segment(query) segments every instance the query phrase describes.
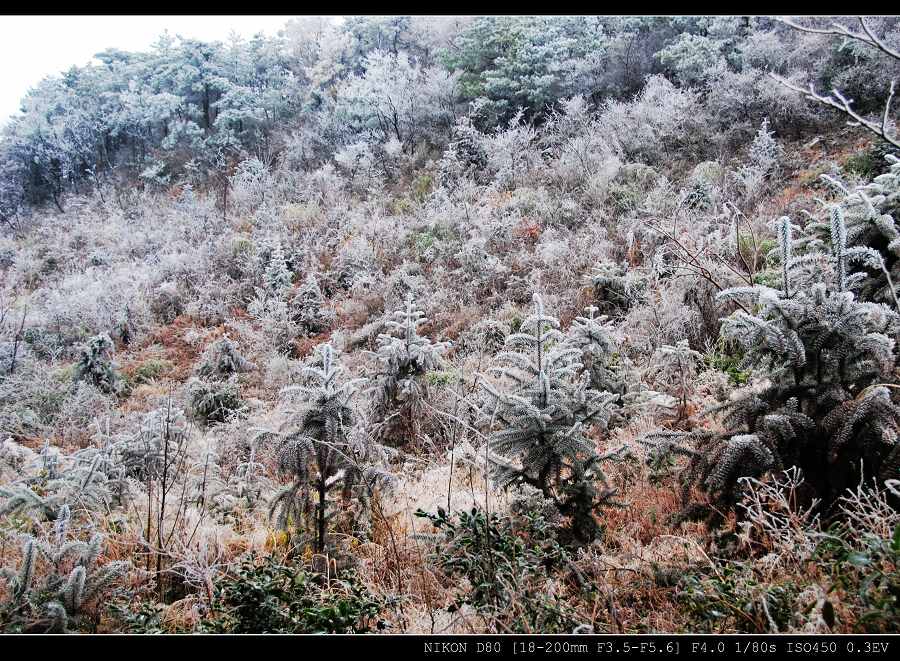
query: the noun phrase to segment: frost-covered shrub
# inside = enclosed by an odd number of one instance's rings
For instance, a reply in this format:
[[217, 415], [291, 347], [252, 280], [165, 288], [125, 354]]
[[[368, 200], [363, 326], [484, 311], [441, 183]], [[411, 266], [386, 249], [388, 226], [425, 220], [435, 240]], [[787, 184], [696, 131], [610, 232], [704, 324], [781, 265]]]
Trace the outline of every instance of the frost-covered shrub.
[[256, 296], [249, 304], [247, 310], [250, 315], [261, 325], [268, 342], [273, 345], [279, 350], [286, 350], [298, 334], [299, 330], [291, 314], [288, 301], [281, 296], [272, 294], [260, 288]]
[[4, 341], [0, 342], [0, 375], [7, 375], [13, 373], [16, 369], [24, 364], [30, 363], [34, 361], [35, 355], [32, 349], [23, 339], [16, 341]]
[[716, 161], [704, 161], [694, 167], [682, 193], [684, 204], [693, 209], [709, 210], [718, 208], [720, 202], [727, 184], [726, 177], [726, 170]]
[[108, 335], [97, 335], [92, 338], [81, 348], [73, 376], [73, 381], [85, 380], [99, 389], [108, 393], [118, 392], [120, 385], [120, 381], [113, 359], [115, 348]]
[[356, 280], [370, 273], [375, 262], [375, 254], [371, 243], [363, 237], [354, 236], [341, 246], [331, 266], [331, 273], [339, 285], [345, 288], [350, 288]]
[[29, 327], [42, 336], [39, 341], [47, 353], [60, 357], [72, 356], [81, 343], [88, 341], [92, 335], [106, 334], [126, 345], [137, 338], [146, 328], [151, 315], [146, 299], [142, 294], [151, 279], [150, 270], [146, 268], [136, 268], [132, 265], [101, 273], [94, 266], [82, 272], [73, 273], [51, 288], [41, 288], [30, 296]]
[[271, 248], [268, 252], [268, 257], [265, 269], [263, 273], [263, 282], [267, 293], [277, 297], [282, 297], [292, 284], [293, 274], [288, 266], [280, 240], [275, 239], [270, 240]]
[[18, 477], [21, 477], [36, 459], [36, 454], [32, 449], [15, 442], [12, 438], [8, 438], [0, 443], [0, 480], [7, 482]]
[[377, 166], [378, 164], [371, 145], [366, 140], [360, 140], [344, 147], [335, 153], [334, 160], [341, 169], [347, 176], [350, 186], [361, 192], [371, 191], [377, 192], [385, 185], [384, 176]]
[[384, 283], [383, 301], [386, 309], [402, 309], [410, 297], [417, 300], [426, 297], [429, 292], [430, 287], [424, 275], [422, 267], [418, 263], [410, 262], [404, 262], [390, 274]]
[[773, 132], [769, 130], [768, 118], [765, 118], [750, 146], [745, 164], [738, 169], [736, 176], [745, 191], [745, 195], [750, 198], [756, 197], [760, 192], [766, 180], [777, 175], [779, 167], [779, 161], [782, 157], [783, 149], [774, 138]]
[[188, 438], [189, 427], [183, 411], [169, 405], [152, 410], [143, 416], [139, 430], [133, 434], [129, 434], [114, 444], [112, 450], [116, 469], [126, 478], [133, 478], [143, 482], [150, 478], [157, 479], [167, 467], [165, 463], [181, 451]]
[[673, 152], [688, 153], [701, 151], [706, 128], [704, 121], [705, 115], [697, 93], [689, 89], [677, 88], [660, 74], [648, 78], [642, 91], [631, 101], [608, 100], [602, 108], [598, 120], [605, 139], [623, 160], [654, 164], [664, 162]]
[[66, 455], [50, 445], [46, 445], [18, 479], [0, 489], [0, 516], [23, 516], [37, 522], [58, 520], [67, 510], [74, 510], [77, 514], [92, 517], [107, 513], [115, 504], [122, 504], [113, 487], [117, 466], [111, 463], [109, 453], [90, 448]]
[[510, 331], [510, 326], [502, 321], [491, 319], [482, 319], [461, 334], [455, 346], [456, 352], [464, 354], [481, 353], [490, 356], [495, 354], [504, 346], [506, 338]]
[[523, 175], [542, 163], [540, 153], [537, 147], [537, 135], [534, 127], [525, 122], [524, 114], [521, 110], [509, 120], [508, 126], [484, 137], [484, 151], [486, 155], [488, 172], [492, 173], [495, 184], [501, 188], [511, 188], [521, 181]]
[[660, 184], [664, 178], [652, 167], [639, 163], [629, 163], [620, 167], [610, 182], [607, 189], [608, 201], [612, 203], [616, 209], [622, 212], [633, 212], [642, 207], [649, 192]]
[[150, 301], [150, 308], [158, 322], [164, 324], [170, 324], [179, 316], [184, 313], [184, 301], [178, 286], [175, 282], [168, 281], [160, 284], [156, 289]]
[[231, 195], [233, 202], [238, 209], [245, 212], [255, 209], [267, 201], [267, 197], [273, 186], [273, 178], [266, 165], [256, 158], [252, 158], [239, 163], [234, 174], [230, 179]]
[[220, 339], [210, 344], [204, 352], [199, 361], [198, 374], [203, 377], [226, 378], [239, 373], [247, 372], [253, 369], [253, 364], [241, 355], [236, 345], [226, 334]]

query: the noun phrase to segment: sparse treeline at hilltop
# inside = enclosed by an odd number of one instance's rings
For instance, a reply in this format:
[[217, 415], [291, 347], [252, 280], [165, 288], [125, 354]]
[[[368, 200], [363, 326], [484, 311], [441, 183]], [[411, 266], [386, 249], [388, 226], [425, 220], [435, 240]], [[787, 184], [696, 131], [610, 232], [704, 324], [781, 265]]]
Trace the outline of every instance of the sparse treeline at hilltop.
[[892, 81], [900, 79], [900, 20], [895, 18], [605, 17], [298, 17], [276, 37], [205, 43], [164, 35], [149, 52], [103, 51], [93, 64], [48, 77], [30, 91], [0, 137], [0, 628], [7, 632], [893, 632], [898, 626], [900, 487], [898, 340], [900, 333], [900, 161]]

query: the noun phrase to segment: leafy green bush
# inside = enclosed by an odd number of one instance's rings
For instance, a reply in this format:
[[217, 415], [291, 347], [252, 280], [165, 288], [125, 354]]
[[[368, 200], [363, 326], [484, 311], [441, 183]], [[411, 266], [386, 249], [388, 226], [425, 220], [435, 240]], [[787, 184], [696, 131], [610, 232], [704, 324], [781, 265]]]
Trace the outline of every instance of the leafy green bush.
[[721, 340], [716, 344], [716, 348], [705, 356], [705, 361], [708, 367], [722, 372], [728, 376], [730, 385], [738, 387], [747, 385], [751, 374], [750, 371], [741, 369], [741, 364], [743, 357], [739, 351], [729, 351], [726, 343]]
[[677, 597], [685, 606], [691, 618], [691, 630], [699, 632], [720, 633], [724, 631], [732, 631], [740, 633], [772, 633], [786, 630], [790, 625], [795, 609], [795, 603], [801, 587], [793, 581], [776, 582], [757, 577], [746, 564], [739, 562], [728, 562], [711, 572], [707, 569], [687, 573], [678, 584]]
[[867, 149], [853, 154], [844, 164], [843, 168], [846, 172], [857, 175], [864, 179], [873, 179], [884, 171], [885, 157], [890, 152], [888, 145], [878, 143]]
[[853, 596], [851, 601], [859, 613], [854, 631], [860, 633], [894, 633], [900, 621], [900, 526], [895, 526], [890, 537], [865, 535], [853, 542], [851, 537], [845, 534], [829, 535], [819, 546], [814, 557], [818, 565], [827, 568], [834, 584]]
[[456, 585], [467, 585], [456, 596], [447, 610], [454, 613], [466, 604], [505, 632], [570, 632], [579, 624], [573, 610], [563, 595], [548, 594], [547, 583], [554, 570], [566, 565], [569, 560], [568, 552], [556, 539], [556, 526], [537, 508], [525, 505], [508, 517], [478, 509], [449, 514], [439, 507], [435, 515], [417, 509], [415, 516], [429, 520], [442, 535], [433, 558], [436, 565], [453, 578]]
[[173, 363], [163, 359], [150, 358], [142, 363], [135, 369], [131, 379], [132, 384], [143, 384], [151, 382], [158, 378], [172, 369]]
[[323, 577], [307, 573], [304, 569], [281, 564], [271, 556], [259, 561], [251, 555], [235, 573], [228, 575], [217, 584], [213, 605], [216, 616], [204, 625], [207, 631], [218, 633], [363, 633], [385, 628], [386, 623], [378, 617], [384, 604], [366, 590], [354, 574], [345, 572], [340, 579], [332, 578], [326, 582]]

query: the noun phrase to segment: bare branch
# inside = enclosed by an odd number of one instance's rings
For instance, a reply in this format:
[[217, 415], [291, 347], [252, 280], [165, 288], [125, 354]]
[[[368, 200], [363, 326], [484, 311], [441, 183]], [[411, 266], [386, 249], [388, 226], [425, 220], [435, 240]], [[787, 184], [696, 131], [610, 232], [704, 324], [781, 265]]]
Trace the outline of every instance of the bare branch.
[[802, 25], [787, 18], [779, 17], [774, 17], [775, 20], [799, 31], [816, 34], [840, 36], [864, 43], [877, 49], [892, 58], [900, 60], [900, 52], [894, 50], [875, 35], [866, 23], [863, 16], [858, 16], [857, 18], [865, 34], [856, 33], [838, 22], [833, 22], [829, 28], [814, 28]]
[[852, 118], [853, 121], [847, 121], [850, 126], [861, 126], [883, 139], [895, 147], [900, 148], [900, 139], [892, 136], [888, 133], [889, 115], [890, 108], [895, 92], [895, 82], [892, 80], [888, 98], [886, 102], [881, 125], [866, 119], [857, 113], [852, 107], [853, 100], [845, 97], [837, 90], [832, 90], [833, 96], [824, 96], [816, 92], [811, 83], [806, 90], [775, 74], [769, 72], [769, 76], [784, 86], [802, 94], [810, 99], [833, 108]]

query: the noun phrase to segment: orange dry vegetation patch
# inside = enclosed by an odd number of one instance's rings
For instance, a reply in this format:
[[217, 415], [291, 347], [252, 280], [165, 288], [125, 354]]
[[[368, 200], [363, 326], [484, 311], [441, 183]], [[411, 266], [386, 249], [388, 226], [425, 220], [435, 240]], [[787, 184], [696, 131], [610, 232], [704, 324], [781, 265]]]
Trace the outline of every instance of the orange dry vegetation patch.
[[534, 246], [542, 234], [542, 228], [538, 222], [524, 219], [515, 229], [514, 234], [516, 237], [521, 239], [528, 245]]
[[121, 407], [124, 412], [148, 412], [158, 407], [164, 401], [172, 395], [172, 385], [161, 382], [142, 384], [133, 388], [130, 395]]
[[667, 520], [681, 509], [677, 489], [670, 485], [655, 485], [644, 479], [638, 479], [620, 489], [626, 503], [640, 504], [639, 508], [632, 506], [610, 508], [603, 510], [601, 522], [606, 529], [607, 540], [614, 540], [625, 534], [645, 545], [649, 544], [660, 535], [670, 533], [671, 527]]
[[366, 324], [374, 314], [380, 314], [384, 307], [383, 297], [379, 295], [370, 295], [360, 301], [349, 297], [333, 306], [338, 316], [337, 327], [350, 331], [357, 330]]
[[428, 558], [428, 549], [425, 543], [412, 540], [408, 524], [402, 513], [384, 517], [379, 514], [373, 517], [372, 538], [370, 543], [358, 547], [357, 552], [363, 563], [362, 567], [365, 580], [377, 591], [387, 593], [401, 591], [416, 602], [430, 605], [433, 609], [445, 606], [451, 594], [447, 585], [442, 584], [443, 574], [432, 566]]
[[238, 307], [232, 307], [230, 311], [233, 318], [236, 320], [252, 321], [253, 318], [246, 309]]
[[771, 201], [769, 205], [773, 209], [772, 213], [777, 214], [781, 214], [790, 210], [790, 208], [799, 204], [808, 206], [812, 198], [812, 192], [808, 184], [804, 179], [793, 183], [778, 193]]
[[799, 208], [806, 208], [815, 205], [815, 192], [813, 185], [820, 181], [820, 175], [829, 171], [834, 163], [844, 166], [850, 158], [859, 153], [873, 148], [874, 140], [867, 135], [853, 134], [846, 136], [838, 136], [835, 140], [823, 139], [811, 141], [801, 146], [789, 147], [806, 166], [796, 172], [786, 186], [766, 204], [768, 215], [795, 214]]
[[122, 374], [129, 378], [133, 378], [136, 372], [146, 361], [155, 359], [158, 360], [165, 358], [165, 352], [161, 346], [157, 344], [151, 344], [144, 346], [129, 354], [125, 355], [120, 354], [119, 363], [119, 369]]
[[310, 337], [298, 338], [293, 341], [294, 348], [293, 353], [294, 357], [298, 359], [302, 359], [312, 354], [316, 346], [328, 342], [330, 339], [332, 331], [327, 331]]
[[174, 365], [170, 376], [175, 380], [182, 381], [188, 377], [193, 368], [194, 363], [199, 353], [199, 347], [192, 346], [184, 340], [185, 331], [195, 326], [194, 320], [186, 315], [180, 315], [170, 324], [159, 329], [150, 335], [145, 345], [159, 344], [163, 349], [163, 357]]
[[10, 433], [9, 436], [18, 444], [33, 450], [39, 450], [43, 448], [45, 444], [45, 440], [38, 436], [32, 436], [16, 433]]
[[456, 341], [459, 337], [461, 333], [475, 325], [481, 316], [478, 310], [470, 308], [456, 311], [442, 312], [436, 312], [434, 316], [434, 321], [432, 325], [432, 332], [442, 332], [446, 337], [452, 341]]

